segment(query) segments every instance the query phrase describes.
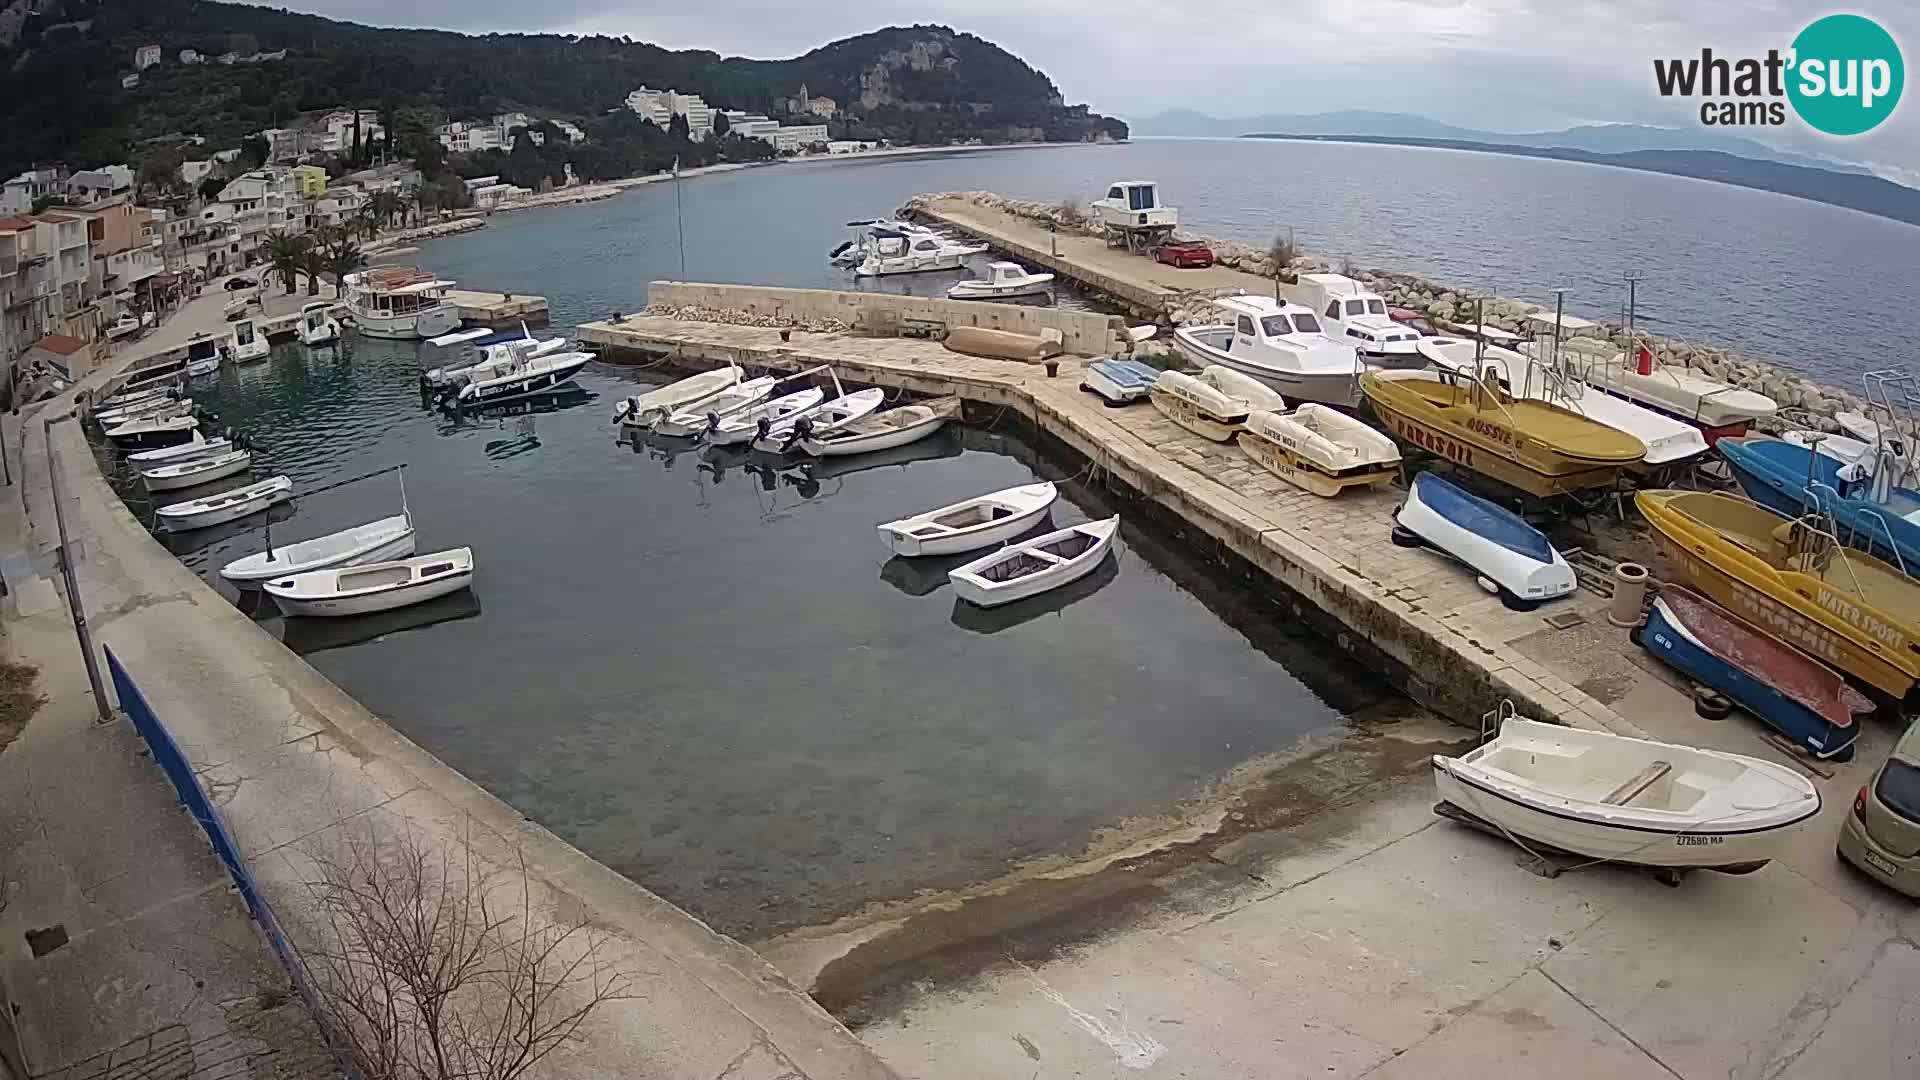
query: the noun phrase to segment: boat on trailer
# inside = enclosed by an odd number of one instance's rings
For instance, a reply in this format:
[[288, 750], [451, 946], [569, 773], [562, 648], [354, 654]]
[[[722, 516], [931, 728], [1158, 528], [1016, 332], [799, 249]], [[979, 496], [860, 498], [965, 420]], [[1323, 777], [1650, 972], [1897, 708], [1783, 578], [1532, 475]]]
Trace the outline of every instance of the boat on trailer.
[[1754, 871], [1781, 854], [1792, 835], [1811, 822], [1820, 809], [1820, 794], [1807, 778], [1789, 767], [1740, 755], [1510, 718], [1491, 742], [1457, 757], [1435, 755], [1432, 766], [1442, 808], [1449, 806], [1508, 835], [1590, 859], [1677, 871], [1703, 869], [1739, 874]]
[[949, 579], [958, 598], [981, 607], [993, 607], [1031, 597], [1074, 582], [1092, 572], [1110, 552], [1119, 524], [1118, 516], [1098, 521], [1079, 524], [1012, 545], [950, 571]]
[[1214, 442], [1230, 442], [1245, 421], [1251, 408], [1245, 399], [1230, 396], [1207, 382], [1179, 371], [1161, 372], [1150, 391], [1150, 400], [1161, 413], [1188, 430]]
[[1057, 487], [1050, 481], [1010, 488], [878, 525], [879, 536], [893, 554], [905, 556], [935, 556], [965, 553], [1005, 542], [1023, 534], [1044, 518], [1058, 497]]
[[292, 497], [292, 481], [283, 474], [268, 479], [216, 494], [159, 508], [156, 512], [156, 520], [170, 531], [178, 532], [224, 524], [267, 509]]
[[1511, 511], [1470, 493], [1430, 471], [1415, 475], [1407, 496], [1394, 517], [1393, 543], [1405, 547], [1429, 546], [1470, 568], [1480, 577], [1482, 587], [1496, 593], [1510, 610], [1531, 610], [1544, 601], [1569, 595], [1578, 587], [1573, 569], [1543, 534]]
[[799, 435], [797, 446], [803, 452], [814, 457], [835, 457], [882, 451], [910, 444], [933, 435], [961, 415], [961, 399], [955, 395], [879, 411], [822, 433], [815, 429]]
[[1260, 408], [1250, 412], [1236, 439], [1246, 456], [1285, 480], [1322, 497], [1333, 497], [1352, 487], [1386, 487], [1397, 475], [1402, 456], [1392, 440], [1359, 421], [1322, 404], [1306, 403], [1289, 413]]
[[471, 548], [462, 547], [408, 558], [356, 566], [331, 568], [279, 577], [262, 582], [261, 588], [285, 615], [296, 617], [333, 617], [375, 613], [418, 604], [470, 587], [475, 569]]
[[1089, 363], [1080, 389], [1099, 395], [1110, 405], [1123, 405], [1147, 397], [1161, 370], [1142, 361], [1130, 359], [1101, 359]]
[[1721, 438], [1745, 436], [1755, 421], [1770, 418], [1778, 411], [1778, 405], [1771, 397], [1702, 375], [1688, 368], [1657, 364], [1643, 346], [1632, 363], [1624, 352], [1614, 354], [1611, 359], [1590, 363], [1581, 369], [1582, 378], [1591, 385], [1698, 427], [1711, 446]]

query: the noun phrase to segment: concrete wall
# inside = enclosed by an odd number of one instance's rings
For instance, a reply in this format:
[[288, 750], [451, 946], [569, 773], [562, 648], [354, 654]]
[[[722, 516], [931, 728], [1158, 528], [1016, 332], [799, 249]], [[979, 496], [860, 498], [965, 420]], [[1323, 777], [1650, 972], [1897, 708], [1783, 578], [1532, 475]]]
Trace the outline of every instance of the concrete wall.
[[1060, 331], [1066, 351], [1083, 356], [1106, 356], [1124, 350], [1126, 323], [1119, 317], [1057, 308], [961, 301], [874, 293], [658, 281], [649, 284], [648, 305], [687, 306], [741, 310], [756, 315], [802, 319], [836, 319], [850, 325], [858, 324], [862, 309], [876, 308], [896, 313], [900, 318], [939, 322], [948, 326], [975, 326], [1035, 335], [1048, 328]]

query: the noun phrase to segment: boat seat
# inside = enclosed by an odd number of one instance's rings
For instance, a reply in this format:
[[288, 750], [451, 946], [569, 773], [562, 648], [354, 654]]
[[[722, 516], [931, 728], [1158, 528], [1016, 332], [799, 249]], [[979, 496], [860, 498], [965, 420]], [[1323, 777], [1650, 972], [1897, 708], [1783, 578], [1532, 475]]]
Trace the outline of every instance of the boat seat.
[[1653, 784], [1671, 772], [1673, 766], [1667, 761], [1654, 761], [1634, 776], [1619, 786], [1602, 800], [1603, 805], [1624, 805], [1642, 793]]

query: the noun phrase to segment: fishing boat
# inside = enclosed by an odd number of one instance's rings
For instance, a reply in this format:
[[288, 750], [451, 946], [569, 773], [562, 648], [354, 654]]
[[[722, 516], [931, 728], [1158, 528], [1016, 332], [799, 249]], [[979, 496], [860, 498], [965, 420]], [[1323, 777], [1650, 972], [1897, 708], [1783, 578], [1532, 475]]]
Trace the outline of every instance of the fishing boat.
[[270, 345], [264, 336], [258, 332], [255, 320], [243, 318], [233, 322], [229, 342], [229, 354], [237, 365], [243, 365], [266, 360], [270, 354]]
[[1401, 456], [1391, 439], [1353, 418], [1322, 405], [1307, 403], [1288, 413], [1259, 408], [1249, 413], [1236, 441], [1249, 458], [1284, 479], [1321, 497], [1334, 497], [1349, 488], [1369, 486], [1379, 488], [1389, 485], [1397, 474]]
[[470, 378], [460, 386], [455, 396], [456, 404], [465, 407], [490, 404], [548, 392], [571, 383], [585, 365], [594, 359], [594, 354], [583, 351], [559, 352], [555, 351], [517, 359], [504, 368], [484, 376]]
[[221, 479], [246, 471], [251, 467], [252, 455], [248, 450], [230, 450], [225, 453], [192, 458], [182, 461], [168, 462], [141, 468], [139, 473], [143, 486], [150, 492], [178, 490]]
[[650, 427], [660, 419], [679, 409], [691, 408], [713, 399], [740, 384], [744, 378], [744, 371], [736, 365], [730, 364], [724, 367], [696, 374], [644, 393], [624, 398], [615, 405], [613, 421], [631, 427]]
[[170, 531], [178, 532], [224, 524], [264, 510], [291, 497], [292, 481], [283, 474], [271, 478], [198, 499], [172, 504], [156, 510], [156, 521]]
[[1833, 458], [1782, 440], [1759, 436], [1721, 439], [1717, 446], [1744, 492], [1755, 501], [1790, 517], [1814, 510], [1832, 518], [1843, 543], [1891, 561], [1908, 574], [1920, 573], [1920, 491], [1894, 485], [1908, 470], [1906, 460], [1883, 444], [1870, 467], [1853, 469]]
[[1735, 615], [1898, 702], [1906, 698], [1920, 678], [1920, 584], [1893, 566], [1841, 545], [1821, 519], [1788, 520], [1745, 498], [1717, 493], [1658, 490], [1636, 493], [1635, 502], [1682, 582]]
[[343, 281], [346, 310], [356, 332], [367, 337], [395, 339], [425, 339], [444, 335], [460, 327], [460, 310], [446, 295], [454, 283], [417, 268], [381, 267], [346, 275]]
[[1430, 471], [1415, 476], [1407, 497], [1394, 515], [1393, 542], [1402, 546], [1429, 546], [1467, 566], [1479, 576], [1482, 587], [1497, 594], [1508, 609], [1530, 611], [1545, 601], [1569, 595], [1578, 587], [1574, 571], [1544, 534], [1504, 507], [1474, 495]]
[[1589, 364], [1582, 369], [1582, 378], [1589, 384], [1698, 427], [1711, 446], [1723, 438], [1744, 436], [1755, 421], [1772, 417], [1779, 409], [1773, 398], [1708, 377], [1686, 368], [1657, 364], [1643, 346], [1631, 363], [1624, 352], [1616, 354], [1609, 360]]
[[1048, 286], [1054, 281], [1053, 273], [1032, 273], [1014, 262], [998, 261], [989, 264], [987, 278], [963, 280], [950, 287], [947, 292], [947, 298], [957, 300], [997, 300], [1046, 295]]
[[1431, 763], [1442, 802], [1509, 835], [1591, 859], [1671, 870], [1704, 869], [1740, 874], [1757, 870], [1782, 853], [1789, 837], [1812, 821], [1821, 806], [1818, 791], [1808, 779], [1789, 767], [1740, 755], [1525, 720], [1508, 719], [1493, 740], [1459, 757], [1435, 755]]
[[974, 551], [1010, 540], [1026, 532], [1045, 517], [1057, 498], [1057, 487], [1049, 481], [1005, 489], [877, 526], [881, 539], [893, 554], [912, 557], [951, 555]]
[[1253, 377], [1292, 400], [1317, 402], [1351, 409], [1361, 400], [1356, 380], [1365, 367], [1354, 348], [1326, 336], [1313, 313], [1300, 305], [1280, 303], [1264, 297], [1242, 295], [1214, 301], [1227, 320], [1219, 324], [1181, 327], [1174, 332], [1176, 347], [1196, 367], [1221, 365]]
[[[652, 423], [652, 432], [657, 435], [673, 437], [692, 437], [708, 429], [710, 416], [725, 416], [763, 401], [771, 395], [779, 383], [774, 377], [761, 377], [739, 383], [712, 397], [672, 411]], [[631, 427], [634, 415], [630, 413], [621, 423]]]
[[1329, 336], [1355, 347], [1368, 363], [1388, 368], [1419, 367], [1425, 364], [1419, 354], [1420, 333], [1395, 321], [1390, 315], [1384, 298], [1348, 276], [1333, 273], [1317, 274], [1299, 275], [1295, 295], [1308, 308], [1315, 312]]
[[949, 396], [883, 410], [823, 432], [815, 428], [799, 436], [797, 446], [803, 452], [814, 457], [835, 457], [876, 452], [910, 444], [933, 435], [961, 414], [961, 398]]
[[326, 569], [388, 561], [413, 555], [417, 535], [410, 513], [401, 513], [322, 536], [296, 542], [240, 558], [226, 564], [220, 572], [223, 578], [242, 590], [258, 589], [266, 581]]
[[1231, 442], [1245, 420], [1251, 407], [1245, 399], [1230, 396], [1209, 383], [1177, 371], [1165, 371], [1159, 375], [1150, 391], [1150, 399], [1160, 412], [1181, 426], [1214, 442]]
[[966, 258], [986, 252], [986, 245], [962, 243], [924, 230], [906, 231], [875, 226], [871, 231], [872, 241], [863, 259], [853, 269], [856, 276], [885, 276], [961, 269]]
[[1081, 389], [1098, 395], [1110, 405], [1122, 405], [1147, 397], [1153, 384], [1160, 374], [1160, 369], [1139, 360], [1110, 358], [1093, 361], [1087, 366]]
[[707, 441], [714, 445], [726, 446], [750, 443], [759, 433], [758, 421], [765, 419], [771, 425], [818, 406], [825, 398], [824, 391], [815, 386], [737, 410], [723, 417], [716, 413], [710, 414], [706, 434]]
[[222, 359], [220, 342], [207, 333], [196, 333], [189, 342], [185, 372], [188, 378], [196, 378], [215, 373], [218, 369]]
[[1646, 447], [1639, 439], [1546, 402], [1514, 398], [1502, 391], [1491, 376], [1483, 380], [1430, 371], [1395, 370], [1364, 373], [1359, 382], [1378, 417], [1402, 440], [1532, 496], [1545, 497], [1614, 487], [1623, 469], [1645, 457]]
[[132, 453], [127, 456], [127, 462], [137, 470], [158, 465], [178, 462], [227, 453], [234, 447], [233, 440], [224, 437], [208, 439], [196, 431], [188, 441], [169, 447]]
[[993, 607], [1034, 596], [1078, 580], [1093, 571], [1110, 552], [1120, 522], [1117, 516], [1098, 521], [1083, 523], [1014, 544], [950, 571], [948, 577], [958, 598], [982, 607]]
[[1849, 685], [1841, 674], [1684, 588], [1670, 585], [1659, 592], [1644, 627], [1635, 631], [1637, 642], [1650, 653], [1698, 683], [1719, 692], [1820, 760], [1851, 760], [1859, 728], [1855, 717], [1873, 712], [1875, 704]]
[[105, 435], [118, 449], [125, 450], [170, 447], [190, 440], [199, 428], [199, 419], [191, 414], [159, 418], [135, 418], [105, 431]]
[[263, 582], [261, 587], [285, 616], [332, 617], [375, 613], [413, 605], [453, 593], [469, 586], [475, 573], [471, 548], [462, 547], [408, 558], [356, 566], [330, 568], [278, 577]]
[[333, 304], [328, 302], [310, 302], [301, 308], [298, 332], [299, 341], [306, 347], [319, 347], [336, 342], [340, 335], [340, 325], [331, 315]]
[[836, 397], [810, 409], [778, 419], [766, 417], [756, 421], [757, 433], [751, 444], [753, 449], [765, 453], [782, 454], [790, 450], [798, 439], [810, 434], [828, 435], [845, 425], [859, 420], [873, 413], [885, 400], [885, 392], [878, 387]]
[[1282, 412], [1287, 411], [1288, 406], [1283, 396], [1264, 383], [1231, 368], [1220, 365], [1209, 365], [1201, 370], [1197, 378], [1202, 382], [1225, 395], [1245, 401], [1249, 409]]

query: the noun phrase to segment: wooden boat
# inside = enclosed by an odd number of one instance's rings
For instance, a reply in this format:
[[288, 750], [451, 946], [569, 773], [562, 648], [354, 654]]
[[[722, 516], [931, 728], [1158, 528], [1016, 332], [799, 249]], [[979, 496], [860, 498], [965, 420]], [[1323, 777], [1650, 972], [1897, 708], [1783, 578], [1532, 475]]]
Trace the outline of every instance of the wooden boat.
[[266, 581], [332, 568], [362, 565], [404, 558], [414, 553], [417, 534], [410, 514], [404, 512], [329, 534], [242, 557], [226, 564], [220, 571], [222, 577], [242, 590], [258, 589]]
[[1201, 382], [1230, 397], [1246, 401], [1249, 411], [1258, 410], [1285, 412], [1288, 407], [1283, 395], [1261, 381], [1229, 367], [1217, 364], [1204, 367], [1197, 377]]
[[1507, 608], [1529, 611], [1545, 601], [1571, 594], [1578, 586], [1574, 571], [1543, 534], [1507, 509], [1470, 493], [1432, 472], [1415, 475], [1409, 494], [1395, 514], [1394, 541], [1403, 546], [1429, 545], [1467, 566], [1491, 584]]
[[1334, 497], [1347, 488], [1363, 486], [1385, 487], [1396, 477], [1401, 457], [1391, 439], [1360, 422], [1323, 405], [1308, 403], [1289, 413], [1258, 409], [1250, 413], [1236, 440], [1248, 457], [1284, 479], [1321, 497]]
[[1178, 371], [1165, 371], [1160, 373], [1150, 391], [1150, 397], [1156, 408], [1174, 422], [1203, 437], [1218, 442], [1229, 442], [1246, 419], [1250, 407], [1244, 399], [1229, 396], [1206, 382]]
[[199, 429], [199, 419], [191, 414], [154, 419], [136, 418], [108, 430], [103, 434], [121, 450], [169, 447], [188, 441]]
[[1080, 524], [1009, 546], [952, 570], [948, 576], [958, 598], [982, 607], [992, 607], [1031, 597], [1078, 580], [1094, 570], [1109, 553], [1119, 525], [1118, 516], [1102, 520]]
[[161, 507], [156, 512], [156, 520], [170, 531], [176, 532], [219, 525], [249, 516], [291, 498], [292, 481], [282, 474], [268, 479], [206, 497]]
[[[1920, 491], [1894, 485], [1898, 475], [1843, 481], [1840, 461], [1779, 439], [1755, 436], [1721, 439], [1716, 446], [1747, 496], [1779, 513], [1792, 516], [1815, 510], [1833, 518], [1842, 541], [1870, 554], [1892, 560], [1907, 573], [1920, 573]], [[1894, 463], [1902, 460], [1887, 454], [1889, 473], [1904, 473]]]
[[859, 420], [873, 413], [885, 401], [885, 392], [878, 387], [838, 396], [815, 407], [781, 419], [768, 419], [756, 425], [759, 432], [752, 442], [753, 449], [766, 453], [782, 454], [792, 448], [797, 439], [809, 434], [829, 434], [845, 425]]
[[1039, 362], [1058, 355], [1064, 351], [1062, 343], [1054, 338], [972, 326], [957, 326], [950, 329], [942, 342], [948, 350], [972, 356], [1032, 362]]
[[616, 404], [613, 415], [614, 422], [631, 427], [649, 427], [677, 410], [690, 409], [713, 399], [744, 381], [744, 370], [732, 364], [725, 367], [697, 374], [637, 395], [624, 398]]
[[315, 571], [271, 579], [262, 583], [262, 589], [287, 616], [324, 617], [355, 615], [386, 611], [428, 601], [470, 586], [475, 572], [471, 549], [464, 547], [393, 561]]
[[1026, 532], [1045, 516], [1059, 495], [1053, 482], [1041, 482], [988, 494], [877, 526], [882, 540], [894, 554], [909, 556], [930, 556], [959, 554], [1002, 543]]
[[[739, 410], [760, 402], [768, 398], [779, 383], [774, 377], [766, 376], [738, 383], [709, 398], [678, 408], [658, 417], [650, 425], [654, 434], [672, 437], [691, 437], [704, 432], [708, 428], [710, 415], [728, 416]], [[634, 426], [636, 413], [628, 413], [622, 423], [626, 426]]]
[[1846, 548], [1807, 519], [1791, 521], [1737, 495], [1657, 489], [1636, 494], [1635, 501], [1683, 583], [1739, 617], [1897, 701], [1906, 698], [1920, 676], [1920, 584], [1884, 562]]
[[138, 470], [169, 463], [177, 463], [194, 459], [224, 454], [232, 450], [234, 445], [231, 439], [222, 437], [209, 440], [196, 431], [188, 442], [169, 447], [132, 453], [127, 456], [127, 462]]
[[1109, 405], [1125, 404], [1147, 397], [1161, 370], [1142, 361], [1127, 359], [1101, 359], [1089, 364], [1080, 389], [1100, 395]]
[[1615, 486], [1622, 469], [1644, 458], [1646, 446], [1637, 438], [1545, 402], [1516, 399], [1500, 390], [1497, 383], [1426, 371], [1398, 370], [1364, 373], [1359, 384], [1380, 419], [1404, 441], [1529, 494], [1544, 497]]
[[1850, 760], [1859, 729], [1854, 717], [1874, 711], [1874, 703], [1849, 685], [1841, 674], [1682, 587], [1663, 587], [1643, 628], [1636, 631], [1636, 640], [1649, 652], [1695, 681], [1719, 692], [1820, 760]]
[[768, 420], [770, 425], [818, 406], [824, 398], [824, 392], [818, 388], [808, 388], [720, 417], [716, 414], [710, 414], [706, 437], [713, 445], [737, 445], [751, 442], [758, 434], [758, 422], [762, 419]]
[[800, 436], [797, 443], [799, 449], [812, 457], [834, 457], [881, 451], [909, 444], [933, 435], [961, 413], [961, 399], [955, 395], [880, 411], [824, 432], [814, 429]]
[[140, 470], [141, 483], [150, 492], [178, 490], [224, 478], [249, 470], [252, 460], [251, 452], [244, 450], [230, 450], [226, 453], [155, 465]]
[[1519, 838], [1592, 859], [1674, 870], [1707, 869], [1730, 873], [1751, 873], [1780, 854], [1789, 838], [1813, 819], [1821, 806], [1818, 791], [1806, 777], [1786, 766], [1733, 754], [1511, 718], [1493, 740], [1459, 757], [1436, 755], [1432, 760], [1436, 786], [1443, 802]]
[[1047, 287], [1055, 280], [1052, 273], [1031, 273], [1016, 263], [1000, 261], [988, 264], [988, 278], [964, 280], [950, 287], [946, 297], [955, 300], [995, 300], [1046, 295]]

